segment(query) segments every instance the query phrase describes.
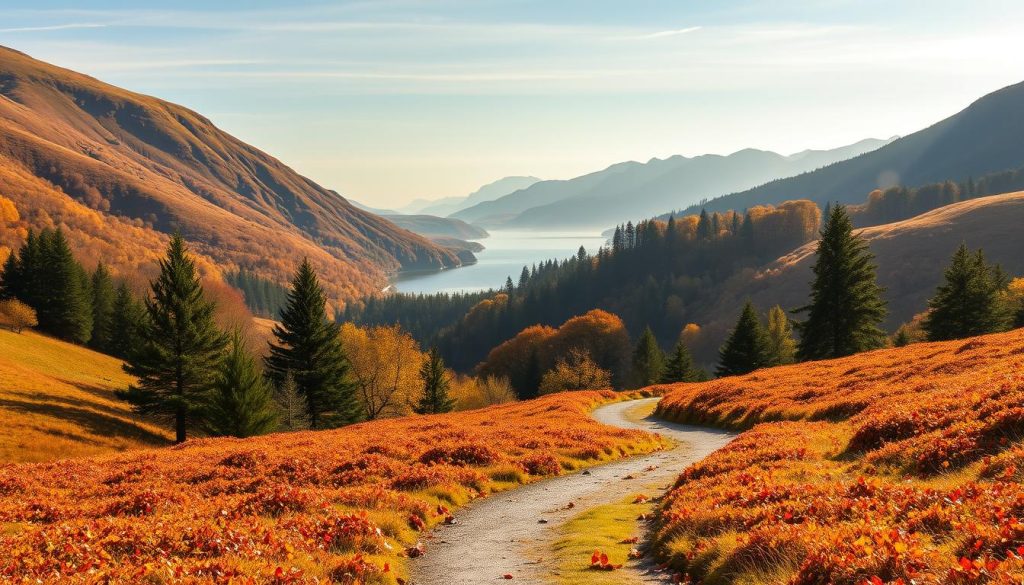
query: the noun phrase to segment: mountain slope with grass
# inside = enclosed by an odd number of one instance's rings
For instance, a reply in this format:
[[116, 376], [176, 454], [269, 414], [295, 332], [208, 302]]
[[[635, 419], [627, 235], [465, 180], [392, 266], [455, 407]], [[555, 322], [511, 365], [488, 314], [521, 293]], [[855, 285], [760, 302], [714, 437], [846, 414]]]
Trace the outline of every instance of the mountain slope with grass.
[[[439, 268], [460, 265], [457, 254], [348, 203], [343, 197], [296, 173], [282, 162], [220, 130], [200, 114], [174, 104], [114, 87], [93, 78], [35, 60], [17, 51], [0, 47], [0, 194], [15, 203], [24, 228], [64, 227], [74, 247], [85, 251], [93, 260], [102, 258], [120, 273], [131, 273], [149, 264], [164, 246], [167, 234], [178, 229], [192, 244], [208, 274], [243, 267], [283, 284], [300, 260], [307, 255], [320, 270], [333, 298], [343, 301], [377, 290], [386, 282], [386, 275], [404, 268]], [[18, 242], [2, 241], [8, 248]]]
[[0, 421], [0, 463], [48, 461], [61, 458], [89, 456], [170, 444], [170, 434], [161, 427], [139, 420], [126, 403], [114, 397], [114, 390], [126, 388], [132, 379], [122, 371], [120, 360], [28, 331], [18, 334], [0, 328]]
[[675, 421], [745, 430], [733, 443], [683, 472], [657, 514], [653, 544], [657, 553], [675, 569], [682, 582], [819, 584], [1016, 583], [1024, 573], [1024, 483], [1024, 329], [1007, 333], [875, 351], [840, 359], [778, 367], [705, 383], [674, 385], [659, 406], [659, 415]]

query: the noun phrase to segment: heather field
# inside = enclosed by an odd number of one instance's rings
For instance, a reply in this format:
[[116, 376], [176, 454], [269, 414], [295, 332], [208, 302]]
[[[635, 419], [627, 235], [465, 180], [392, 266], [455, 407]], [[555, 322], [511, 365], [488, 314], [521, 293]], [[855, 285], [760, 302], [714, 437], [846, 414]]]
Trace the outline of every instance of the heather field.
[[19, 582], [141, 582], [298, 583], [331, 581], [341, 583], [402, 583], [406, 573], [403, 557], [417, 556], [420, 532], [447, 520], [457, 507], [489, 493], [594, 464], [663, 448], [662, 439], [646, 433], [603, 426], [589, 417], [592, 407], [624, 397], [607, 391], [567, 393], [464, 413], [374, 421], [337, 430], [272, 435], [249, 440], [197, 439], [172, 448], [38, 464], [0, 466], [0, 580]]
[[847, 358], [761, 370], [748, 375], [673, 387], [658, 408], [660, 415], [678, 421], [748, 430], [730, 445], [684, 471], [661, 507], [654, 538], [657, 549], [678, 573], [679, 581], [708, 583], [874, 584], [885, 583], [1020, 583], [1024, 577], [1024, 442], [1024, 332], [1019, 331], [940, 343], [926, 343], [866, 353]]

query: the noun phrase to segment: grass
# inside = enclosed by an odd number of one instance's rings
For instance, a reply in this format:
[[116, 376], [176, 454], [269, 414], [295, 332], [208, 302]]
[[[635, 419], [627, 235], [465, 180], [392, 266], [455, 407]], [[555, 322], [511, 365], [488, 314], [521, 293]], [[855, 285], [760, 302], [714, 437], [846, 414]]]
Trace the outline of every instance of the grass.
[[640, 535], [639, 515], [650, 513], [654, 507], [651, 502], [637, 504], [632, 496], [619, 502], [591, 508], [572, 518], [560, 528], [561, 535], [551, 548], [554, 556], [552, 566], [557, 567], [553, 580], [560, 585], [607, 584], [620, 584], [629, 582], [621, 570], [604, 571], [591, 568], [591, 555], [596, 551], [608, 554], [610, 564], [617, 565], [630, 562], [629, 553], [639, 545], [627, 541]]
[[15, 333], [0, 329], [0, 431], [0, 462], [41, 462], [64, 458], [89, 456], [169, 444], [170, 435], [158, 427], [139, 421], [113, 393], [115, 389], [127, 387], [132, 379], [122, 371], [120, 360], [31, 332]]

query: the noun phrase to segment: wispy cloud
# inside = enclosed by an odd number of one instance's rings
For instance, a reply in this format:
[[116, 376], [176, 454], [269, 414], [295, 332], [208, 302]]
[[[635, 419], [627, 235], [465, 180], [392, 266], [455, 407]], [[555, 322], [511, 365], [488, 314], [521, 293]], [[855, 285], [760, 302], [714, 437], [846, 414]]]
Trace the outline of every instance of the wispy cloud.
[[109, 25], [98, 23], [69, 23], [64, 24], [39, 26], [30, 26], [10, 28], [1, 28], [0, 32], [7, 33], [30, 32], [41, 32], [80, 29], [104, 28]]
[[703, 28], [700, 26], [685, 27], [687, 28], [659, 31], [646, 34], [634, 35], [623, 38], [634, 40], [638, 40], [655, 39], [683, 35], [697, 31]]

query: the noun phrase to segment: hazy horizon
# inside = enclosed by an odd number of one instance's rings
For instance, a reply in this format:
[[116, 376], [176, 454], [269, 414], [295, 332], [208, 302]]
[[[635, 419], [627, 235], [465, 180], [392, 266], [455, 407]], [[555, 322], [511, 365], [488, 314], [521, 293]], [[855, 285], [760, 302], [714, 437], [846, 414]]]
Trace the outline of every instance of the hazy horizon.
[[414, 199], [464, 195], [506, 175], [532, 175], [548, 179], [569, 178], [627, 160], [730, 153], [747, 147], [789, 153], [911, 133], [958, 111], [986, 93], [1024, 79], [1020, 39], [1013, 27], [1024, 6], [1004, 1], [976, 3], [934, 2], [925, 15], [908, 3], [852, 2], [761, 4], [733, 2], [708, 7], [656, 1], [628, 7], [609, 2], [349, 2], [275, 9], [270, 2], [227, 2], [212, 10], [195, 1], [141, 4], [103, 0], [86, 9], [47, 0], [1, 8], [0, 44], [117, 85], [186, 105], [325, 186], [372, 207], [400, 207]]

